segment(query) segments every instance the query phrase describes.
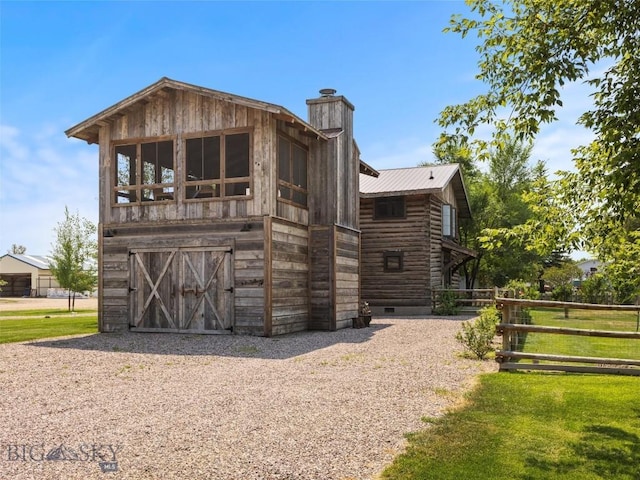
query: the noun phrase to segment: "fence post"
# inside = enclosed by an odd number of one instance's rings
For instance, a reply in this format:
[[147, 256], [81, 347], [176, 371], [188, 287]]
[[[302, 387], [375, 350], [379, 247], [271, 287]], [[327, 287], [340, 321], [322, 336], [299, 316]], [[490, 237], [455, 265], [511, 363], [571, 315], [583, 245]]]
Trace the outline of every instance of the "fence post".
[[[511, 336], [512, 332], [506, 328], [503, 332], [503, 351], [509, 351], [511, 343]], [[503, 304], [502, 313], [502, 323], [507, 324], [511, 324], [510, 313], [511, 315], [510, 308], [511, 306], [508, 304]]]

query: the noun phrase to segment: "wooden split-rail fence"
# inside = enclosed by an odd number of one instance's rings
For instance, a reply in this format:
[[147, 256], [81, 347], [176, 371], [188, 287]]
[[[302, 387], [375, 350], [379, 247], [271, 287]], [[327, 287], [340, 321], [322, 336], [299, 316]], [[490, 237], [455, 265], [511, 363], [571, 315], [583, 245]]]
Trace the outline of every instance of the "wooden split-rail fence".
[[500, 371], [523, 370], [540, 370], [594, 373], [610, 373], [628, 375], [640, 375], [640, 305], [602, 305], [506, 298], [497, 297], [496, 302], [502, 313], [502, 321], [497, 327], [497, 333], [502, 335], [502, 348], [496, 352], [496, 359], [500, 364]]

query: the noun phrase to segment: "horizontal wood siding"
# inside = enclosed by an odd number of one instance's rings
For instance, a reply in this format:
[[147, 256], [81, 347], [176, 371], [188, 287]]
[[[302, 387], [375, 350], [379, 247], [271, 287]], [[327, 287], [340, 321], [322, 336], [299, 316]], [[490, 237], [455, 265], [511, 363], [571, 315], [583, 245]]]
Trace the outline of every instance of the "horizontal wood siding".
[[307, 227], [282, 220], [273, 218], [271, 228], [271, 311], [272, 335], [278, 335], [307, 329], [309, 321], [309, 260], [308, 247], [309, 237]]
[[102, 291], [101, 332], [128, 330], [130, 307], [130, 261], [129, 250], [134, 249], [155, 249], [180, 247], [233, 246], [233, 264], [235, 275], [233, 287], [235, 318], [234, 332], [262, 335], [264, 327], [264, 235], [262, 218], [239, 222], [228, 221], [215, 224], [175, 224], [148, 226], [143, 225], [109, 226], [113, 236], [102, 238], [101, 268], [102, 272]]
[[[361, 199], [360, 215], [361, 237], [361, 298], [374, 306], [425, 306], [430, 304], [430, 283], [432, 255], [439, 246], [430, 245], [429, 216], [428, 211], [429, 197], [424, 195], [406, 196], [406, 218], [374, 220], [374, 199]], [[403, 255], [403, 272], [384, 272], [384, 251], [401, 251]]]
[[310, 316], [309, 329], [318, 330], [329, 330], [333, 327], [331, 320], [334, 314], [335, 296], [335, 291], [331, 288], [334, 268], [333, 259], [333, 227], [327, 226], [312, 226], [309, 231], [310, 259]]
[[335, 227], [335, 316], [335, 328], [339, 329], [352, 326], [352, 320], [358, 316], [359, 308], [359, 262], [360, 232], [340, 227]]

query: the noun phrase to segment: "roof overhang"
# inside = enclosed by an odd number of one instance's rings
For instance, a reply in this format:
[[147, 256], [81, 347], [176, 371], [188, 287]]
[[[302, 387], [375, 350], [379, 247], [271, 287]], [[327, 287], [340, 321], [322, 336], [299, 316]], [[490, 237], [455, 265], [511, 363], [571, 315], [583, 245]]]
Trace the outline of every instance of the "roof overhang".
[[468, 257], [477, 258], [477, 252], [462, 246], [452, 240], [443, 237], [442, 242], [442, 247], [443, 249], [458, 253]]
[[320, 139], [327, 139], [326, 135], [288, 110], [281, 106], [190, 84], [163, 77], [153, 84], [126, 98], [65, 131], [66, 137], [74, 137], [85, 141], [90, 144], [98, 143], [100, 128], [108, 124], [117, 118], [126, 115], [130, 108], [141, 103], [148, 103], [157, 97], [166, 96], [170, 90], [179, 90], [191, 92], [207, 97], [272, 113], [276, 119], [281, 120], [305, 134]]

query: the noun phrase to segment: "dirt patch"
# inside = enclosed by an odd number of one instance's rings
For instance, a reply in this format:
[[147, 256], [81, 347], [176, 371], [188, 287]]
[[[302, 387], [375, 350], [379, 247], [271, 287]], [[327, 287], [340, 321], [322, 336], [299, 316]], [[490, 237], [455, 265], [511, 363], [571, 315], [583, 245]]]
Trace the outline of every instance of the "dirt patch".
[[[0, 298], [0, 311], [47, 309], [61, 309], [66, 310], [68, 307], [68, 299], [52, 298]], [[97, 298], [77, 298], [75, 301], [75, 309], [97, 309]]]

